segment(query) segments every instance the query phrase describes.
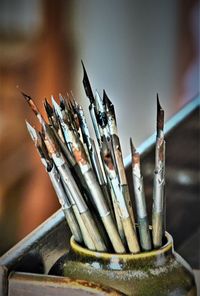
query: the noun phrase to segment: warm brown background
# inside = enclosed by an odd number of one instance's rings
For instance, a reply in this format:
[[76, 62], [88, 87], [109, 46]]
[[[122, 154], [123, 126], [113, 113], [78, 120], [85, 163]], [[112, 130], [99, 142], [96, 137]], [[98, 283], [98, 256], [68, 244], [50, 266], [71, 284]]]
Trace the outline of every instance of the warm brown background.
[[112, 1], [84, 0], [80, 1], [58, 0], [36, 0], [32, 1], [20, 0], [15, 1], [7, 0], [0, 0], [0, 253], [2, 253], [32, 230], [58, 208], [58, 204], [45, 173], [25, 128], [24, 119], [28, 118], [31, 123], [38, 124], [19, 93], [20, 88], [32, 95], [41, 109], [43, 99], [53, 94], [57, 96], [59, 92], [65, 93], [73, 89], [78, 96], [80, 101], [86, 106], [88, 102], [84, 98], [81, 83], [81, 74], [80, 59], [83, 58], [95, 88], [106, 88], [115, 104], [124, 152], [124, 156], [128, 154], [127, 138], [132, 135], [137, 145], [153, 132], [154, 128], [155, 108], [155, 94], [158, 90], [168, 118], [175, 111], [198, 92], [199, 48], [199, 37], [198, 24], [199, 4], [198, 0], [142, 1]]

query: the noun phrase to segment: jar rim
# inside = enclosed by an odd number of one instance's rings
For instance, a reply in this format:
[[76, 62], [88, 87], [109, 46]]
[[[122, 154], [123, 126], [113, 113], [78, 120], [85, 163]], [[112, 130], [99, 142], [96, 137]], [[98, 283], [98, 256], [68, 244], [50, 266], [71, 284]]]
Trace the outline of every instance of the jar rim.
[[173, 250], [173, 239], [171, 235], [166, 231], [165, 232], [165, 237], [167, 240], [166, 244], [165, 244], [161, 247], [159, 249], [155, 249], [151, 251], [136, 253], [138, 254], [127, 253], [123, 254], [117, 253], [113, 253], [103, 252], [93, 251], [83, 247], [76, 242], [73, 236], [71, 237], [70, 242], [71, 248], [76, 252], [81, 253], [81, 254], [104, 259], [108, 259], [117, 257], [119, 259], [139, 259], [144, 258], [157, 256], [165, 253], [171, 250]]

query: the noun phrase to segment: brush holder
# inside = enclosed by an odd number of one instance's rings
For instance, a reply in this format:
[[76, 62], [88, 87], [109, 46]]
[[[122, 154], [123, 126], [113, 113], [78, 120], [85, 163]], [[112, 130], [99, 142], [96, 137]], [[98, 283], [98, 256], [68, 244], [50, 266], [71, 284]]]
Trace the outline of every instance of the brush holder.
[[80, 279], [95, 282], [115, 289], [127, 295], [158, 296], [176, 296], [174, 295], [180, 296], [184, 295], [193, 296], [197, 295], [194, 277], [192, 270], [183, 258], [174, 251], [173, 240], [170, 234], [165, 231], [165, 244], [159, 249], [148, 252], [144, 252], [137, 254], [117, 254], [103, 253], [91, 251], [79, 245], [72, 236], [70, 243], [71, 247], [68, 253], [60, 258], [51, 269], [50, 274], [69, 277], [73, 279]]

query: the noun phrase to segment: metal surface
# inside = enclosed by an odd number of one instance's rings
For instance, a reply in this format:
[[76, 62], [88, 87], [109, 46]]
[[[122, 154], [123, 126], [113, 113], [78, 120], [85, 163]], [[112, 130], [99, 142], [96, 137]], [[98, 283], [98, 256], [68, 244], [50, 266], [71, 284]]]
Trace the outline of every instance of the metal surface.
[[[197, 97], [171, 118], [165, 125], [165, 130], [167, 145], [167, 151], [166, 155], [167, 163], [166, 175], [167, 191], [167, 229], [173, 236], [175, 243], [175, 250], [183, 256], [191, 265], [194, 269], [200, 269], [200, 259], [198, 242], [199, 238], [199, 208], [200, 204], [199, 197], [199, 184], [198, 180], [199, 166], [199, 113], [200, 97]], [[0, 258], [0, 296], [7, 296], [9, 277], [10, 272], [14, 270], [27, 273], [31, 273], [31, 278], [34, 274], [47, 274], [50, 268], [55, 262], [60, 257], [67, 251], [71, 234], [66, 224], [64, 216], [61, 210], [52, 216]], [[142, 154], [143, 170], [142, 174], [144, 175], [148, 211], [151, 212], [150, 206], [152, 195], [152, 176], [150, 178], [149, 169], [151, 173], [153, 169], [155, 134], [141, 145], [138, 150]], [[131, 188], [130, 193], [133, 194], [132, 183], [132, 178], [130, 162], [130, 156], [125, 161], [129, 186]], [[171, 171], [175, 176], [177, 171], [181, 178], [171, 179]], [[190, 175], [191, 182], [187, 182], [187, 171], [192, 172]], [[195, 271], [197, 275], [196, 280], [199, 280], [199, 271]], [[191, 153], [186, 153], [187, 147], [193, 152]], [[44, 287], [47, 283], [41, 282]], [[51, 278], [47, 276], [50, 282]]]
[[141, 176], [140, 163], [140, 155], [136, 151], [131, 140], [130, 142], [131, 146], [132, 162], [132, 166], [133, 184], [135, 197], [137, 214], [137, 220], [138, 224], [140, 241], [142, 249], [146, 251], [150, 251], [152, 247], [150, 234], [148, 217], [146, 207], [145, 195], [143, 181], [143, 177]]
[[[200, 231], [199, 218], [199, 211], [200, 205], [199, 192], [200, 177], [199, 173], [200, 169], [200, 158], [199, 153], [200, 149], [199, 142], [199, 132], [200, 96], [197, 96], [186, 105], [165, 123], [165, 138], [167, 143], [166, 158], [166, 214], [167, 218], [166, 223], [166, 229], [173, 236], [175, 245], [175, 250], [187, 260], [193, 268], [200, 269], [199, 236]], [[152, 204], [152, 175], [154, 168], [154, 147], [156, 135], [155, 133], [139, 146], [138, 150], [141, 154], [142, 164], [142, 174], [144, 178], [144, 183], [148, 214], [151, 218]], [[131, 174], [130, 155], [126, 160], [126, 166], [128, 181], [132, 198], [133, 198], [133, 188], [131, 184]], [[193, 153], [188, 153], [189, 150]]]

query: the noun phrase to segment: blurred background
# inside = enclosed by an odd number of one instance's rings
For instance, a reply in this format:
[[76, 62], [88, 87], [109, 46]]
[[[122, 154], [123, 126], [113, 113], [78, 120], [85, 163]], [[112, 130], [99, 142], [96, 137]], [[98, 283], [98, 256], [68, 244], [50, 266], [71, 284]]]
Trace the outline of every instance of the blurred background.
[[100, 0], [34, 0], [30, 1], [22, 0], [0, 0], [0, 255], [27, 234], [59, 208], [56, 198], [30, 138], [26, 130], [24, 120], [27, 119], [37, 127], [37, 121], [20, 94], [21, 89], [32, 96], [42, 111], [42, 101], [52, 94], [57, 97], [60, 92], [64, 95], [72, 90], [78, 101], [83, 105], [85, 110], [88, 109], [88, 101], [85, 96], [82, 84], [82, 70], [80, 60], [83, 59], [94, 90], [97, 89], [101, 93], [104, 88], [115, 105], [124, 158], [129, 154], [129, 137], [131, 136], [137, 146], [153, 133], [155, 128], [156, 104], [156, 93], [159, 93], [161, 103], [166, 112], [166, 120], [199, 92], [199, 10], [200, 4], [198, 0], [156, 0], [152, 1], [142, 0]]

